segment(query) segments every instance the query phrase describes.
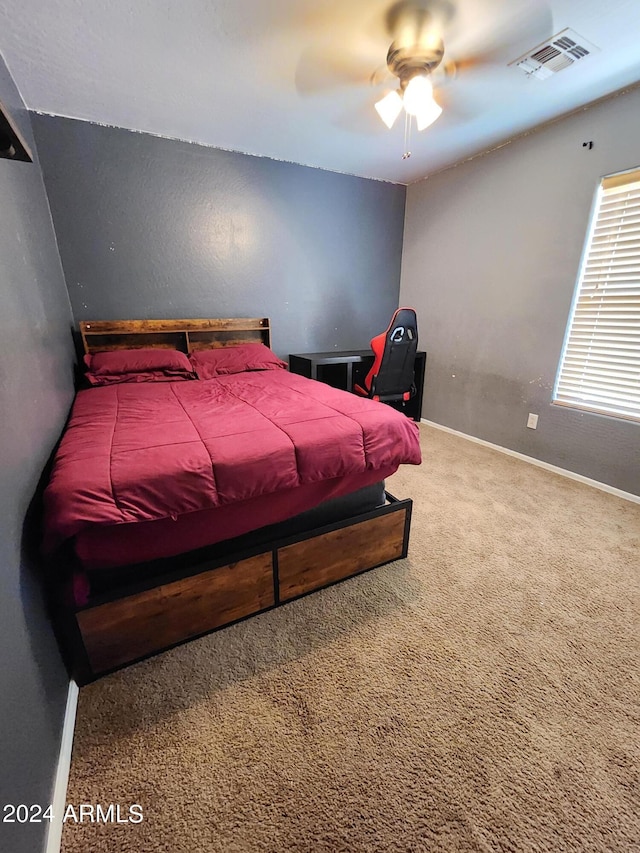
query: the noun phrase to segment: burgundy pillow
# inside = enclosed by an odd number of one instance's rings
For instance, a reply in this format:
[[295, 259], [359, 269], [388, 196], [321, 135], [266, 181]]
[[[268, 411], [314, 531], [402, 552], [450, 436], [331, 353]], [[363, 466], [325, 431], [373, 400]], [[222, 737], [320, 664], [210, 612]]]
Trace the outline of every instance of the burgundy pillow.
[[237, 346], [197, 351], [190, 354], [189, 358], [192, 365], [200, 379], [210, 379], [218, 376], [248, 371], [287, 369], [287, 364], [276, 356], [268, 347], [261, 343], [250, 343]]
[[93, 385], [103, 385], [124, 382], [174, 381], [190, 380], [195, 378], [192, 366], [184, 353], [174, 349], [142, 349], [126, 350], [125, 349], [88, 354], [83, 357], [87, 369], [86, 378]]

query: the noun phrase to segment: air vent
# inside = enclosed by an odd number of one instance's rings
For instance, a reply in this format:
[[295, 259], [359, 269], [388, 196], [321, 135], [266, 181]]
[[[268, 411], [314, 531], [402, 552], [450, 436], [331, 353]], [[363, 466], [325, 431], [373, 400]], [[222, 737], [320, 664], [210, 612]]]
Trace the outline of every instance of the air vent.
[[520, 69], [528, 76], [543, 80], [569, 67], [600, 49], [586, 40], [570, 29], [565, 29], [547, 41], [541, 44], [517, 59], [509, 63], [509, 67], [516, 67]]

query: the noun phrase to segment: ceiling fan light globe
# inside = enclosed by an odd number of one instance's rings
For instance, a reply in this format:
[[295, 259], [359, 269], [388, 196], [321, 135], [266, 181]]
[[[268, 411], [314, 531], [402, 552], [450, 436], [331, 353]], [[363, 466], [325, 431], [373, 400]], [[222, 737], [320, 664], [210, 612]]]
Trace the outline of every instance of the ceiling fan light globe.
[[403, 101], [397, 91], [392, 91], [379, 101], [375, 103], [375, 108], [382, 120], [389, 129], [391, 129], [399, 114], [402, 109]]
[[422, 131], [435, 122], [439, 118], [442, 113], [442, 108], [432, 99], [429, 104], [424, 107], [420, 112], [416, 114], [416, 122], [418, 131]]
[[416, 116], [424, 111], [430, 103], [434, 103], [433, 98], [433, 88], [430, 79], [425, 75], [420, 74], [411, 78], [404, 91], [403, 101], [406, 112], [411, 115]]

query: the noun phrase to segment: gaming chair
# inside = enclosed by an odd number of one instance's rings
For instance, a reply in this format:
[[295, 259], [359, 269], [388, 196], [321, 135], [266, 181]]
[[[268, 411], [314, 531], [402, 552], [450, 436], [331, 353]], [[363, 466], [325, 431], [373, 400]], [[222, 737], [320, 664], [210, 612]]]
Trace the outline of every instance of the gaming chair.
[[403, 307], [396, 310], [386, 331], [373, 338], [370, 343], [374, 356], [374, 362], [363, 382], [363, 386], [354, 385], [355, 392], [359, 394], [381, 402], [409, 400], [416, 392], [414, 381], [414, 364], [418, 341], [417, 320], [415, 309]]

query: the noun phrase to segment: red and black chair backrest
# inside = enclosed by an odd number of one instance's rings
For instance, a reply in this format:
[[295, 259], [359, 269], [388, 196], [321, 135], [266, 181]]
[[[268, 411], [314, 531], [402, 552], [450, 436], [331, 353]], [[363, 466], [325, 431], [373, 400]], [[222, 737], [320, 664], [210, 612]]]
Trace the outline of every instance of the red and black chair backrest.
[[408, 400], [415, 394], [414, 375], [414, 365], [418, 342], [417, 319], [415, 309], [404, 307], [396, 310], [386, 331], [375, 337], [370, 342], [374, 357], [374, 362], [363, 383], [364, 387], [356, 386], [355, 390], [362, 395], [383, 401]]

